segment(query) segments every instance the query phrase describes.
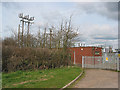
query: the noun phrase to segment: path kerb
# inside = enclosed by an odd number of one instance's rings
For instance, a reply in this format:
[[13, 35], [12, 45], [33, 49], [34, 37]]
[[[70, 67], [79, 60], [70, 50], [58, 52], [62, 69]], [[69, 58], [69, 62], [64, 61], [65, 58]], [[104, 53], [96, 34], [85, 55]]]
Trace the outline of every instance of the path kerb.
[[77, 80], [80, 76], [81, 77], [84, 71], [83, 69], [82, 71], [76, 78], [66, 85], [59, 90], [61, 90], [65, 89], [67, 87]]

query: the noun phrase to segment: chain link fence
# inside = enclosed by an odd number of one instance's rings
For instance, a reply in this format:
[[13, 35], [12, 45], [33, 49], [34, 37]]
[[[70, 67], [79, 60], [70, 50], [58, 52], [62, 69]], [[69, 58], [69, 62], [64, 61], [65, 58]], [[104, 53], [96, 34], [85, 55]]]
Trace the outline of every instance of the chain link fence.
[[82, 56], [82, 67], [85, 68], [94, 68], [103, 69], [118, 70], [119, 72], [119, 59], [115, 53], [105, 53], [101, 56]]

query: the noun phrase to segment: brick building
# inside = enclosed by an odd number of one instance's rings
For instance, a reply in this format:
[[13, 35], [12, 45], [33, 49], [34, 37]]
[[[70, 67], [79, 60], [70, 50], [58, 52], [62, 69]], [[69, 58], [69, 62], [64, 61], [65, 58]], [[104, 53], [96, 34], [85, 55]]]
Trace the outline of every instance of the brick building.
[[82, 64], [82, 56], [102, 56], [102, 47], [95, 47], [89, 46], [87, 47], [75, 47], [69, 48], [71, 53], [71, 57], [74, 64]]

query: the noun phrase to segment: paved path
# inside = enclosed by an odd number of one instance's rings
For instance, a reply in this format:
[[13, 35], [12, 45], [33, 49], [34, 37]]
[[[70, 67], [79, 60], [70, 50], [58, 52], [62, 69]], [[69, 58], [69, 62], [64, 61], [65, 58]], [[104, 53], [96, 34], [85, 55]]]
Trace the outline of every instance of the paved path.
[[118, 88], [118, 72], [111, 71], [107, 70], [91, 69], [87, 69], [86, 71], [85, 69], [85, 77], [78, 82], [75, 86], [75, 88]]

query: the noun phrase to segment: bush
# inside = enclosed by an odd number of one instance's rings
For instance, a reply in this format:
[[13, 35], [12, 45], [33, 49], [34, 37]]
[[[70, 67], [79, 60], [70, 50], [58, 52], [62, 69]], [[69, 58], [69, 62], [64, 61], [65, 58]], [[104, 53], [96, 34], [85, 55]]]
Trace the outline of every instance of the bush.
[[3, 61], [2, 71], [4, 72], [8, 72], [20, 70], [29, 70], [44, 69], [55, 68], [68, 65], [70, 64], [70, 61], [69, 54], [65, 52], [61, 49], [56, 49], [40, 48], [31, 48], [29, 47], [23, 48], [8, 46], [3, 46], [3, 47], [2, 51], [3, 50], [2, 54], [3, 53], [2, 57]]

